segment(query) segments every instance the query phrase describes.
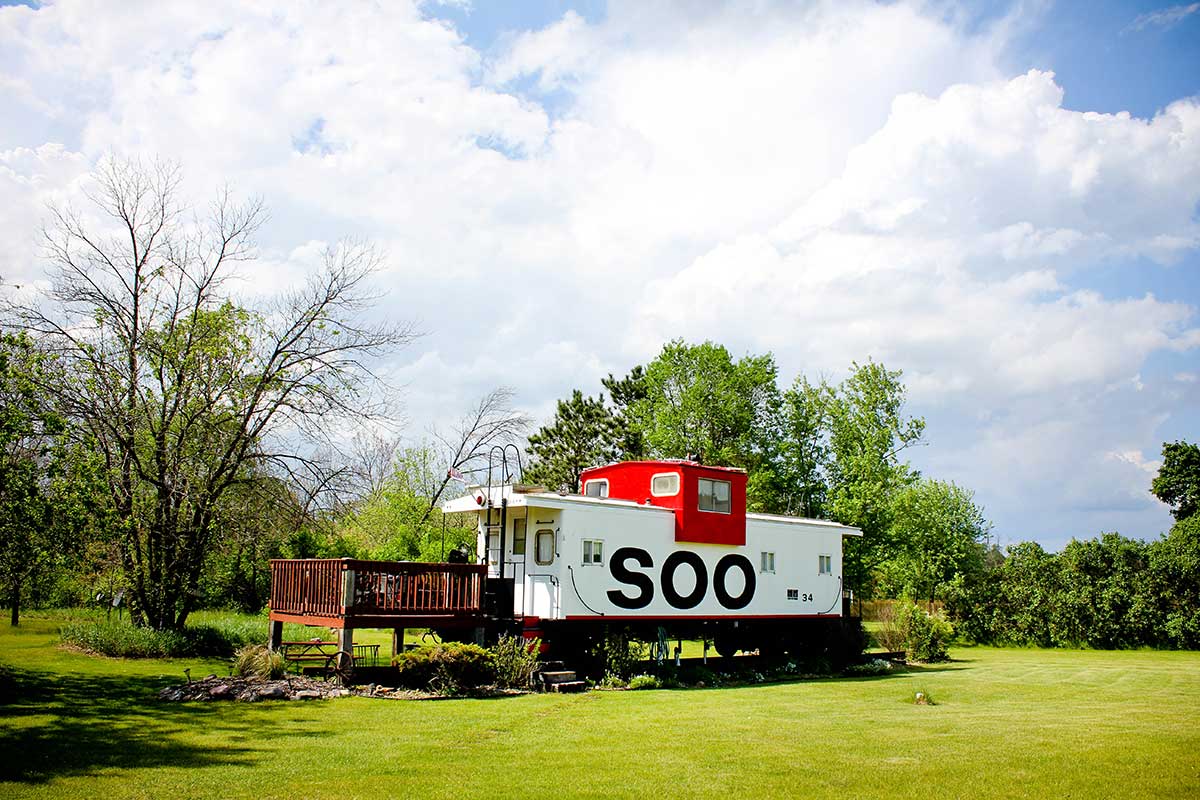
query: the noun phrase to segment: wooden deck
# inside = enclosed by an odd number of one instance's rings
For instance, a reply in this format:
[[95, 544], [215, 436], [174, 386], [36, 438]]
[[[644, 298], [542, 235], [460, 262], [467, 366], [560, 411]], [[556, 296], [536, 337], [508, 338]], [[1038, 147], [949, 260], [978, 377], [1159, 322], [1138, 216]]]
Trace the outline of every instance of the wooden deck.
[[290, 622], [334, 628], [472, 627], [481, 624], [485, 565], [374, 561], [350, 559], [277, 559], [271, 561], [272, 580], [269, 618], [274, 622]]

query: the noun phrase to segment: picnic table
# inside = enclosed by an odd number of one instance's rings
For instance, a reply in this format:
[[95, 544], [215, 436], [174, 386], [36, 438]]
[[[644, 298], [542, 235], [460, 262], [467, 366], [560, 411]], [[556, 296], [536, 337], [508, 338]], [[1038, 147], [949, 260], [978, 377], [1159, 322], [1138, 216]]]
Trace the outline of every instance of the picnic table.
[[377, 665], [379, 644], [354, 644], [352, 653], [339, 649], [339, 642], [319, 639], [301, 641], [285, 641], [280, 643], [280, 651], [286, 661], [303, 665], [307, 664], [321, 667], [327, 678], [335, 678], [345, 683], [351, 675], [355, 666]]

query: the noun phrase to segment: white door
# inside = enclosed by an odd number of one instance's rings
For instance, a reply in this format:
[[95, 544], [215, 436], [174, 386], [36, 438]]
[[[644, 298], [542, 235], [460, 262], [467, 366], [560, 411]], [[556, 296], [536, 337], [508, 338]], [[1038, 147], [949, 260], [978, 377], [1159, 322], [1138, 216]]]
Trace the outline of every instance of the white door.
[[555, 577], [550, 575], [532, 575], [529, 579], [531, 598], [531, 615], [546, 618], [556, 618], [558, 610], [557, 581]]

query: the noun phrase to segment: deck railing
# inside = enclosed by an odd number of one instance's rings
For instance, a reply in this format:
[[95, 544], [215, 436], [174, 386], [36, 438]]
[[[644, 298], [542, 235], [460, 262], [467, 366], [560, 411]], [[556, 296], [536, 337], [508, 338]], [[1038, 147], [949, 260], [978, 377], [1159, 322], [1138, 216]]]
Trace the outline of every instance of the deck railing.
[[483, 583], [486, 567], [482, 565], [406, 562], [370, 561], [350, 559], [293, 559], [272, 561], [271, 610], [277, 613], [309, 616], [352, 617], [356, 615], [385, 616], [435, 616], [479, 613], [482, 609]]
[[270, 608], [275, 612], [313, 616], [337, 617], [345, 614], [344, 572], [346, 568], [344, 559], [276, 559], [271, 561], [271, 593]]

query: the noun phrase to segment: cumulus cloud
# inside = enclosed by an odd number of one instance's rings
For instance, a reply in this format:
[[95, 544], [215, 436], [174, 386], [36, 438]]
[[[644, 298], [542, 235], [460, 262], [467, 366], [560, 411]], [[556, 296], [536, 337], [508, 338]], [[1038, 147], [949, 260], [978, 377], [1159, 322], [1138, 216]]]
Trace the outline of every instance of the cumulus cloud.
[[1151, 119], [1064, 110], [1063, 88], [1048, 71], [1011, 75], [1005, 57], [1011, 18], [980, 28], [916, 3], [700, 4], [613, 2], [604, 21], [591, 23], [572, 11], [539, 31], [514, 32], [487, 54], [476, 52], [431, 4], [397, 2], [375, 7], [305, 2], [107, 8], [70, 0], [37, 9], [0, 9], [0, 112], [15, 123], [0, 139], [0, 229], [10, 242], [0, 274], [37, 276], [35, 231], [46, 200], [73, 197], [88, 167], [109, 151], [180, 158], [197, 202], [223, 182], [263, 198], [274, 214], [250, 288], [267, 292], [310, 270], [324, 245], [346, 235], [372, 238], [388, 255], [381, 314], [414, 320], [430, 335], [385, 370], [403, 392], [415, 432], [499, 383], [513, 384], [524, 407], [544, 417], [572, 386], [598, 392], [600, 376], [653, 356], [666, 338], [716, 339], [740, 350], [774, 350], [787, 380], [798, 372], [837, 374], [853, 360], [873, 357], [905, 370], [915, 407], [939, 439], [919, 453], [928, 471], [974, 485], [996, 518], [1018, 531], [1040, 509], [1029, 535], [1052, 535], [1047, 521], [1098, 520], [1107, 504], [1144, 534], [1166, 516], [1135, 489], [1145, 472], [1131, 454], [1154, 451], [1158, 427], [1185, 403], [1182, 377], [1168, 393], [1146, 363], [1175, 357], [1167, 372], [1188, 375], [1200, 338], [1193, 308], [1170, 297], [1105, 292], [1091, 282], [1096, 270], [1135, 260], [1171, 265], [1194, 257], [1200, 237], [1200, 107], [1180, 100]]

